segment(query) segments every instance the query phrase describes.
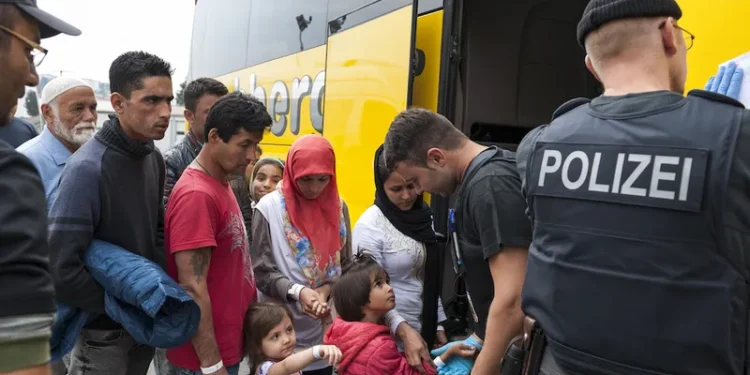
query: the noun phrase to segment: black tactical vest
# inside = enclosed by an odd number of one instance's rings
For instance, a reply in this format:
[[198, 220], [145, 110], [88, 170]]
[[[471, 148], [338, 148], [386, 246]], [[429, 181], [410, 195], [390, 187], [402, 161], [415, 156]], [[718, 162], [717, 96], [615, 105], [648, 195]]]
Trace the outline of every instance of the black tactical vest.
[[668, 374], [678, 375], [745, 374], [747, 347], [748, 297], [748, 274], [726, 250], [722, 224], [722, 209], [726, 204], [727, 181], [743, 112], [733, 101], [694, 91], [681, 101], [655, 112], [620, 118], [602, 117], [581, 101], [561, 107], [552, 123], [537, 134], [526, 168], [525, 190], [534, 229], [523, 296], [523, 311], [537, 319], [548, 335], [549, 349], [565, 371], [573, 374]]

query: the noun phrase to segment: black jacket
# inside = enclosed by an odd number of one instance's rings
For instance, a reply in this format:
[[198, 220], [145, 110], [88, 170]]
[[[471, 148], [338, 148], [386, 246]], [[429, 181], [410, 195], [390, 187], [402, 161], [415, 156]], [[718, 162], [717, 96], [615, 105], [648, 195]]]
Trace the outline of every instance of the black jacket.
[[164, 157], [166, 168], [166, 181], [163, 195], [165, 208], [174, 186], [188, 165], [196, 158], [202, 147], [190, 130], [181, 141], [164, 153]]
[[34, 165], [23, 155], [17, 152], [7, 143], [0, 139], [0, 286], [0, 318], [30, 314], [50, 313], [55, 311], [53, 280], [49, 271], [49, 256], [47, 238], [47, 215], [45, 195], [41, 179]]

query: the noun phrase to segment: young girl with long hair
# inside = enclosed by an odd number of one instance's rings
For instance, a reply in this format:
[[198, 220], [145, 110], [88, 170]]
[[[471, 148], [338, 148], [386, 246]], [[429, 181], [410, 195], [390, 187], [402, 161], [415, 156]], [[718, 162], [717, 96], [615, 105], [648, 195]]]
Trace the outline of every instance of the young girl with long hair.
[[318, 360], [325, 359], [331, 367], [337, 365], [341, 357], [341, 351], [334, 345], [317, 345], [305, 350], [295, 353], [296, 339], [294, 327], [292, 322], [293, 316], [291, 312], [286, 306], [275, 303], [255, 303], [248, 312], [245, 324], [245, 339], [249, 357], [253, 366], [251, 375], [294, 375], [301, 374], [301, 370]]

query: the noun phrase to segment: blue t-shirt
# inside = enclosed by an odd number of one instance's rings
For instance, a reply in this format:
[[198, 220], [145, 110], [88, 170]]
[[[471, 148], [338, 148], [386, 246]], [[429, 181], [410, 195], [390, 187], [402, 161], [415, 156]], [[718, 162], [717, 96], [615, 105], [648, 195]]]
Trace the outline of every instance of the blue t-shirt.
[[29, 140], [37, 136], [38, 134], [35, 128], [31, 123], [16, 117], [14, 117], [12, 121], [6, 126], [0, 126], [0, 139], [8, 143], [14, 148], [18, 147]]

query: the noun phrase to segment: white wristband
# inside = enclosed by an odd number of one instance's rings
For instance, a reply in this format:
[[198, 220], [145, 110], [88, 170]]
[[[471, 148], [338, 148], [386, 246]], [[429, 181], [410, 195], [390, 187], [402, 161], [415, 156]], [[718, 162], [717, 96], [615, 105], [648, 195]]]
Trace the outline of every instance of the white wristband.
[[319, 360], [323, 358], [319, 351], [320, 349], [320, 345], [317, 345], [312, 347], [312, 352], [314, 359]]
[[437, 368], [440, 368], [444, 366], [445, 364], [439, 356], [433, 360], [433, 362]]
[[288, 292], [289, 296], [296, 301], [299, 301], [301, 292], [304, 287], [303, 285], [297, 284], [293, 284], [290, 288]]
[[201, 372], [205, 375], [213, 374], [214, 373], [218, 371], [224, 367], [223, 361], [220, 360], [218, 363], [210, 367], [205, 368], [201, 366]]
[[440, 325], [438, 325], [436, 331], [445, 331], [445, 330], [444, 326]]

